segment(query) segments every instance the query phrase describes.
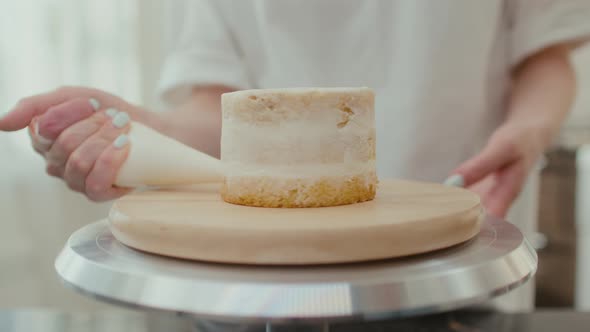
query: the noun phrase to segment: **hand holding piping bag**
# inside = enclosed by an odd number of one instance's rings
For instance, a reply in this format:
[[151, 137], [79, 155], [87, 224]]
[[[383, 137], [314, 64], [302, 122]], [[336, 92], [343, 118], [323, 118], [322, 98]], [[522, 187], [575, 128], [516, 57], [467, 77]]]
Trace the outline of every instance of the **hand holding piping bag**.
[[127, 193], [130, 189], [113, 186], [119, 169], [127, 157], [129, 150], [129, 138], [127, 134], [130, 128], [131, 119], [144, 119], [147, 113], [117, 97], [99, 90], [79, 87], [66, 87], [52, 92], [23, 99], [10, 111], [0, 118], [0, 131], [14, 131], [28, 128], [33, 147], [46, 161], [46, 170], [48, 174], [63, 179], [71, 189], [85, 194], [91, 201], [105, 201], [119, 197]]

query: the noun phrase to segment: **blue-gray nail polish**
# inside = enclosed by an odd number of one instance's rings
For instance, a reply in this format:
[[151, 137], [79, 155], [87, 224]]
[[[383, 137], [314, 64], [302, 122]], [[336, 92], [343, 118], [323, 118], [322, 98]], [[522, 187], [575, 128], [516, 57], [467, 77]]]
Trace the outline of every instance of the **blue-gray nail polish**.
[[126, 126], [129, 123], [130, 119], [129, 115], [125, 112], [120, 112], [116, 114], [112, 121], [113, 125], [117, 128], [122, 128]]
[[97, 99], [91, 98], [90, 97], [89, 102], [93, 108], [95, 110], [93, 111], [98, 111], [98, 110], [100, 107], [100, 103]]
[[114, 147], [118, 149], [120, 149], [129, 143], [129, 139], [128, 135], [124, 134], [118, 136], [113, 143]]
[[458, 174], [454, 174], [447, 178], [444, 182], [445, 185], [450, 186], [460, 187], [464, 187], [465, 183], [464, 178], [462, 175]]
[[118, 112], [119, 111], [114, 108], [110, 108], [105, 111], [106, 115], [112, 118], [114, 118]]

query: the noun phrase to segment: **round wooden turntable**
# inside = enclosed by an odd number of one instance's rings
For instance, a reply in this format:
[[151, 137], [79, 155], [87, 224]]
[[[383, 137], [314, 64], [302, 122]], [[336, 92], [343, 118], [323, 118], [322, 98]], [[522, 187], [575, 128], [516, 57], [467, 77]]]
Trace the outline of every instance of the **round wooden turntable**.
[[111, 232], [121, 243], [137, 249], [167, 256], [211, 262], [272, 265], [299, 265], [344, 263], [384, 259], [412, 255], [449, 247], [469, 240], [479, 232], [484, 212], [478, 196], [464, 189], [437, 184], [391, 180], [380, 182], [376, 198], [372, 201], [342, 206], [315, 208], [261, 208], [236, 205], [223, 202], [219, 195], [219, 185], [202, 185], [181, 189], [149, 191], [131, 194], [114, 203], [109, 218]]

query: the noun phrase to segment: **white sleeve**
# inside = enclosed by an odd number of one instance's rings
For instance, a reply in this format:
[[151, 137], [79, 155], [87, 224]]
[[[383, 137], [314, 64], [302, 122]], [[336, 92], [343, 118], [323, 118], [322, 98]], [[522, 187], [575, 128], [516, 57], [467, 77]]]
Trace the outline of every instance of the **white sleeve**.
[[183, 19], [180, 34], [173, 48], [165, 58], [157, 88], [158, 95], [166, 104], [173, 104], [187, 97], [193, 87], [204, 85], [224, 85], [238, 89], [246, 89], [250, 85], [239, 49], [214, 1], [202, 0], [191, 0], [184, 3], [179, 9], [184, 13], [175, 13]]
[[511, 64], [516, 65], [529, 56], [546, 47], [560, 43], [590, 37], [590, 0], [510, 0], [509, 9], [511, 20]]

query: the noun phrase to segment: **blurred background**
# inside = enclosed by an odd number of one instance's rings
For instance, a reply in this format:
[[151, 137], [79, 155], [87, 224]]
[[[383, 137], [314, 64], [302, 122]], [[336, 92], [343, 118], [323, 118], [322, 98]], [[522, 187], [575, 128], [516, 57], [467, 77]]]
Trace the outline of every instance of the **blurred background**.
[[[148, 105], [156, 110], [160, 107], [154, 93], [162, 59], [176, 32], [166, 28], [166, 21], [178, 19], [180, 1], [140, 0], [22, 0], [16, 1], [0, 0], [0, 91], [0, 110], [8, 110], [22, 97], [47, 91], [63, 85], [82, 85], [96, 87], [121, 96], [132, 102]], [[0, 308], [47, 307], [72, 311], [100, 310], [112, 308], [81, 296], [61, 285], [53, 269], [53, 262], [70, 234], [83, 225], [105, 217], [111, 204], [89, 203], [83, 196], [70, 192], [64, 184], [45, 175], [43, 161], [32, 151], [26, 132], [14, 134], [0, 133], [0, 250]], [[547, 154], [548, 163], [544, 170], [540, 193], [541, 201], [539, 215], [540, 233], [532, 240], [539, 249], [540, 267], [536, 280], [538, 307], [565, 307], [590, 310], [590, 224], [590, 208], [583, 203], [590, 205], [590, 146], [590, 112], [590, 47], [578, 52], [573, 58], [579, 75], [579, 92], [575, 107], [552, 151]]]

